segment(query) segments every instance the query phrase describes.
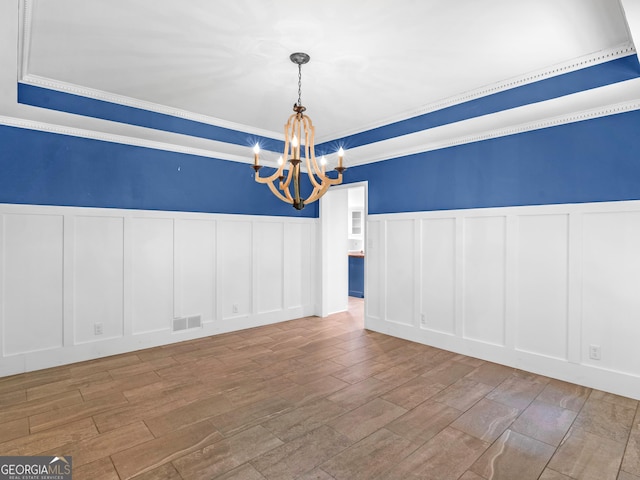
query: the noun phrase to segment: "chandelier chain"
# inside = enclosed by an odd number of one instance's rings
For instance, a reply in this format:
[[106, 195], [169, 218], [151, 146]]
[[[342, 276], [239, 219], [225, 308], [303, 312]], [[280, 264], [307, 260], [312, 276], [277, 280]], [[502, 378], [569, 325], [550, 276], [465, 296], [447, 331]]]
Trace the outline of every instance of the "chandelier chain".
[[298, 71], [299, 69], [298, 76], [298, 98], [297, 105], [300, 106], [301, 106], [301, 64], [298, 64]]

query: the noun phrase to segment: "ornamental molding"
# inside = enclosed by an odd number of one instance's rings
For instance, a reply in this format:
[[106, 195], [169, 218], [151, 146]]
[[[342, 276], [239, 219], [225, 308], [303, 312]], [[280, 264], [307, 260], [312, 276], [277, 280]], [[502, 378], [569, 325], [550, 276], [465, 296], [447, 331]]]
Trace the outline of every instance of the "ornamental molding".
[[[219, 127], [283, 141], [283, 133], [257, 128], [206, 115], [196, 113], [159, 104], [40, 76], [29, 73], [29, 64], [34, 0], [20, 0], [20, 15], [21, 33], [19, 42], [18, 69], [19, 82], [26, 84], [134, 108]], [[392, 117], [388, 117], [340, 134], [340, 138], [346, 137], [399, 122], [483, 97], [515, 88], [549, 78], [628, 56], [637, 53], [632, 42], [626, 42], [615, 47], [596, 52], [503, 81], [491, 84], [406, 111]], [[319, 138], [318, 144], [335, 140]]]
[[65, 126], [56, 125], [32, 120], [5, 116], [0, 116], [0, 125], [57, 134], [90, 139], [140, 147], [186, 154], [245, 163], [251, 163], [247, 158], [241, 156], [199, 148], [186, 146], [122, 135], [113, 134]]
[[465, 92], [428, 104], [419, 107], [395, 116], [384, 119], [341, 135], [341, 138], [347, 137], [437, 111], [449, 107], [472, 101], [477, 99], [563, 74], [579, 70], [628, 56], [636, 53], [636, 49], [632, 43], [627, 42], [611, 49], [600, 51], [559, 64], [516, 77]]
[[259, 136], [271, 138], [284, 141], [284, 134], [257, 128], [205, 115], [137, 99], [73, 84], [31, 74], [26, 74], [20, 79], [20, 83], [66, 93], [123, 106], [131, 107], [154, 113], [162, 114], [210, 125]]
[[[363, 150], [374, 144], [367, 145], [350, 151], [354, 153], [359, 150], [357, 157], [367, 157], [366, 161], [353, 160], [349, 162], [349, 166], [355, 166], [369, 164], [447, 148], [465, 144], [473, 143], [557, 126], [628, 112], [640, 109], [640, 100], [634, 100], [620, 103], [557, 116], [511, 126], [488, 130], [480, 133], [451, 137], [441, 141], [434, 141], [424, 140], [420, 145], [405, 149], [395, 149], [390, 153], [377, 156], [373, 155], [363, 155]], [[404, 136], [405, 140], [412, 136], [418, 139], [421, 134], [429, 130], [427, 130]], [[375, 145], [384, 147], [384, 142], [380, 142]]]
[[[425, 141], [414, 147], [403, 149], [388, 149], [389, 153], [384, 153], [376, 155], [374, 151], [365, 154], [365, 150], [374, 149], [385, 150], [385, 143], [393, 141], [393, 139], [368, 145], [351, 150], [354, 155], [349, 162], [350, 167], [383, 161], [431, 151], [523, 133], [632, 111], [640, 110], [640, 100], [630, 101], [582, 111], [502, 128], [493, 129], [471, 135], [451, 137], [441, 141]], [[251, 155], [244, 156], [191, 147], [121, 135], [100, 132], [5, 116], [0, 116], [0, 125], [27, 129], [129, 145], [244, 163], [251, 164]], [[429, 130], [402, 137], [413, 137], [419, 140], [419, 136]], [[275, 166], [275, 159], [266, 159], [265, 164], [269, 166]], [[367, 159], [358, 161], [358, 157]], [[247, 152], [251, 151], [247, 146]]]

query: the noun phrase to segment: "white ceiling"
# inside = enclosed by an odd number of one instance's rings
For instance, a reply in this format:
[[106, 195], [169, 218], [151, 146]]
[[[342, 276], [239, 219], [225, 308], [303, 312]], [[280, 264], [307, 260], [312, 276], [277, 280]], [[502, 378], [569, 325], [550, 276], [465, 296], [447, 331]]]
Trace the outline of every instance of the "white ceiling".
[[454, 96], [519, 77], [632, 42], [619, 0], [190, 0], [26, 0], [28, 9], [28, 47], [22, 73], [204, 115], [220, 125], [231, 122], [246, 131], [266, 130], [278, 137], [297, 97], [297, 67], [288, 60], [291, 52], [303, 51], [311, 55], [311, 62], [303, 67], [302, 102], [316, 125], [318, 141], [326, 141], [416, 114], [429, 106]]

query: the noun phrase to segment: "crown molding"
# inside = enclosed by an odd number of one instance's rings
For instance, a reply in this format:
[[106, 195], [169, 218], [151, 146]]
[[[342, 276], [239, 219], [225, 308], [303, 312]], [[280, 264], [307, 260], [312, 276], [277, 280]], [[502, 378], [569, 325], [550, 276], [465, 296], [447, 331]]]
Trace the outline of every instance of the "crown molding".
[[[627, 112], [636, 110], [640, 110], [640, 100], [634, 100], [619, 103], [548, 118], [519, 124], [507, 127], [488, 130], [480, 133], [459, 136], [440, 141], [422, 141], [419, 146], [402, 149], [389, 149], [390, 153], [384, 153], [376, 155], [363, 154], [370, 145], [351, 150], [354, 155], [361, 158], [366, 157], [366, 160], [357, 160], [349, 162], [350, 167], [368, 164], [447, 148], [502, 137], [583, 121]], [[420, 132], [402, 137], [406, 140], [411, 136], [418, 138], [424, 132]], [[385, 142], [381, 142], [377, 145], [383, 147]]]
[[246, 157], [228, 153], [192, 147], [122, 135], [113, 134], [65, 126], [56, 125], [32, 120], [5, 116], [0, 115], [0, 125], [57, 134], [84, 138], [108, 142], [174, 152], [198, 156], [244, 163], [252, 163], [252, 158], [248, 154]]
[[[247, 126], [208, 116], [60, 81], [28, 73], [29, 67], [33, 13], [35, 0], [20, 0], [19, 16], [20, 26], [18, 61], [18, 80], [26, 84], [166, 115], [283, 141], [283, 134]], [[360, 165], [514, 134], [640, 109], [640, 101], [631, 101], [598, 108], [492, 130], [482, 131], [472, 135], [452, 136], [440, 141], [429, 141], [427, 136], [421, 144], [405, 148], [388, 148], [395, 143], [392, 139], [352, 149], [353, 155], [351, 165]], [[489, 85], [412, 109], [341, 135], [345, 137], [398, 122], [497, 93], [634, 54], [636, 50], [630, 41], [616, 47], [600, 51], [511, 79]], [[252, 155], [248, 146], [246, 157], [235, 153], [223, 152], [224, 147], [215, 145], [211, 149], [185, 146], [174, 143], [149, 140], [126, 135], [113, 134], [5, 116], [0, 116], [0, 124], [15, 127], [163, 150], [246, 163], [251, 163]], [[426, 133], [422, 131], [407, 135], [402, 139], [419, 138]], [[317, 144], [328, 142], [333, 139], [316, 139]], [[360, 162], [356, 157], [367, 158]]]
[[635, 110], [640, 110], [640, 100], [632, 101], [596, 109], [587, 110], [567, 115], [549, 118], [541, 121], [531, 122], [500, 129], [492, 130], [479, 134], [452, 139], [448, 141], [435, 144], [430, 150], [440, 149], [463, 144], [478, 142], [494, 138], [512, 135], [566, 124], [573, 123]]
[[102, 101], [175, 117], [250, 134], [284, 141], [284, 134], [257, 128], [213, 117], [154, 103], [90, 88], [31, 74], [24, 74], [20, 80], [21, 83]]
[[[259, 136], [285, 141], [282, 132], [276, 132], [249, 126], [214, 117], [121, 95], [40, 76], [29, 73], [29, 64], [31, 40], [31, 27], [35, 0], [20, 0], [21, 30], [18, 60], [19, 81], [31, 85], [125, 106], [162, 114]], [[615, 47], [593, 53], [500, 82], [488, 85], [411, 109], [396, 115], [388, 117], [340, 134], [339, 138], [347, 137], [453, 106], [549, 78], [635, 54], [636, 50], [632, 42], [625, 42]], [[326, 143], [338, 138], [329, 138], [317, 137], [316, 144]]]
[[[401, 149], [385, 149], [383, 145], [393, 142], [393, 140], [385, 141], [350, 150], [352, 156], [349, 162], [349, 167], [353, 167], [442, 149], [542, 129], [636, 110], [640, 110], [640, 100], [634, 100], [597, 108], [589, 109], [573, 113], [486, 131], [470, 135], [463, 135], [440, 141], [421, 141], [419, 146]], [[97, 140], [128, 145], [231, 161], [250, 164], [253, 160], [248, 146], [247, 155], [243, 156], [199, 148], [191, 147], [121, 135], [93, 131], [0, 115], [0, 125]], [[265, 158], [261, 162], [267, 166], [276, 167], [276, 160]], [[402, 138], [407, 141], [409, 137], [419, 138], [424, 132], [419, 132]], [[381, 149], [391, 153], [380, 153]], [[367, 160], [357, 160], [358, 156]]]
[[[347, 137], [440, 110], [451, 106], [466, 103], [487, 96], [557, 76], [628, 56], [637, 53], [633, 43], [627, 42], [612, 48], [596, 52], [561, 63], [496, 83], [488, 85], [418, 107], [397, 115], [383, 119], [342, 134], [341, 138]], [[336, 139], [320, 139], [318, 143], [329, 142]]]

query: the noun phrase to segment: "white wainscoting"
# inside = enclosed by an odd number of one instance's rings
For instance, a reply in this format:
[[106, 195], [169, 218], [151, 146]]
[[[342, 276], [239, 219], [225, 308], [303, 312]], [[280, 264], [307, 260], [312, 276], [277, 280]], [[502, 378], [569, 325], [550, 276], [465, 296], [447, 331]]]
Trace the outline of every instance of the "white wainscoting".
[[[366, 326], [370, 329], [533, 372], [634, 398], [640, 400], [640, 201], [632, 201], [375, 215], [368, 217], [365, 294], [366, 302]], [[600, 347], [601, 360], [590, 359], [589, 349], [593, 345]]]
[[[313, 315], [316, 311], [317, 219], [146, 211], [0, 204], [0, 303], [0, 376], [8, 375], [205, 336]], [[173, 318], [200, 316], [203, 327], [173, 332]]]

